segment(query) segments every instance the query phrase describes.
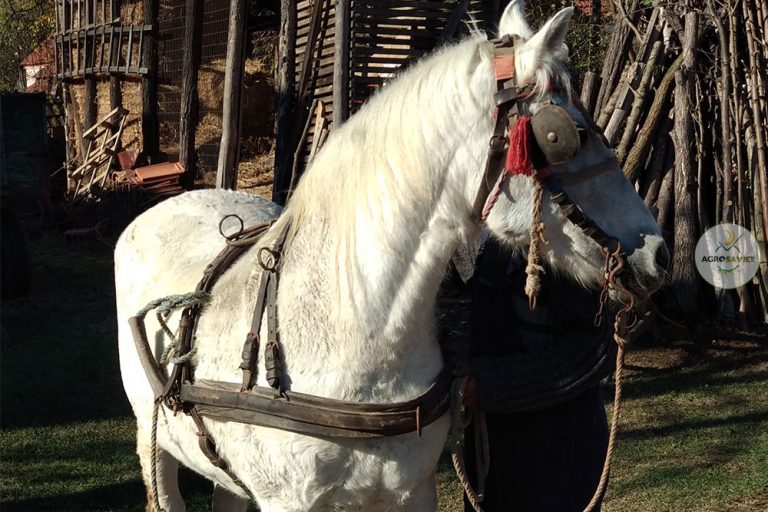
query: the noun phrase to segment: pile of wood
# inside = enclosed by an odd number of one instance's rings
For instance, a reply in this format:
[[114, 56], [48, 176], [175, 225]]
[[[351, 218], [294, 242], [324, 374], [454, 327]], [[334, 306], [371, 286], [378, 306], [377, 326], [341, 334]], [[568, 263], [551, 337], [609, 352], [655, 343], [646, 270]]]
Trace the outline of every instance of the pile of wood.
[[636, 185], [647, 205], [655, 213], [674, 255], [667, 295], [656, 300], [666, 311], [692, 323], [700, 313], [710, 311], [740, 319], [743, 324], [768, 322], [768, 272], [764, 263], [751, 283], [732, 291], [716, 290], [702, 281], [694, 264], [694, 248], [703, 231], [719, 223], [736, 223], [752, 231], [758, 240], [765, 261], [768, 226], [768, 181], [766, 154], [768, 107], [766, 103], [766, 71], [768, 67], [768, 4], [763, 0], [689, 0], [652, 7], [641, 0], [617, 0], [618, 13], [601, 74], [586, 73], [581, 97], [614, 148], [628, 178]]

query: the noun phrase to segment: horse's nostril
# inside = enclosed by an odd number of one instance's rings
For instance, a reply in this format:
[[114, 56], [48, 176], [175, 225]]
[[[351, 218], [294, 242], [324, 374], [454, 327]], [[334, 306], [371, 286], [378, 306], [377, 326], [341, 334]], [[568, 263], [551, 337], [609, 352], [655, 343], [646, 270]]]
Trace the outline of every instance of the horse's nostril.
[[670, 254], [665, 244], [662, 243], [657, 249], [655, 258], [657, 265], [661, 267], [665, 271], [669, 269], [670, 263]]

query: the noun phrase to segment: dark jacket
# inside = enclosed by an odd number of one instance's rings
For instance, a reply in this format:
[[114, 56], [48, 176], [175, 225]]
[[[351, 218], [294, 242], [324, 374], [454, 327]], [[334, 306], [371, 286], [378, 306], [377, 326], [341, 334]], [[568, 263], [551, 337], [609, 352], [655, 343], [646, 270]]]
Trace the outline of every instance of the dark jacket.
[[543, 278], [536, 309], [531, 311], [523, 290], [526, 278], [524, 257], [513, 256], [497, 242], [489, 239], [480, 254], [472, 281], [472, 304], [470, 364], [476, 384], [478, 405], [486, 411], [499, 414], [545, 409], [565, 402], [595, 385], [612, 371], [615, 349], [612, 340], [612, 314], [607, 310], [599, 327], [593, 324], [599, 305], [599, 293], [584, 288], [567, 277], [554, 275], [548, 268]]

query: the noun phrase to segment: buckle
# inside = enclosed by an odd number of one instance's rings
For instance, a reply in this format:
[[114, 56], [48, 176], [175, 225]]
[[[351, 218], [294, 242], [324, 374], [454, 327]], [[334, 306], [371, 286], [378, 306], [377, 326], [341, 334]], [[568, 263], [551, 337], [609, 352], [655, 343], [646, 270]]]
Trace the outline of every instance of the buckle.
[[502, 135], [493, 135], [489, 142], [489, 147], [488, 154], [493, 157], [497, 157], [503, 154], [505, 149], [506, 143], [506, 138]]

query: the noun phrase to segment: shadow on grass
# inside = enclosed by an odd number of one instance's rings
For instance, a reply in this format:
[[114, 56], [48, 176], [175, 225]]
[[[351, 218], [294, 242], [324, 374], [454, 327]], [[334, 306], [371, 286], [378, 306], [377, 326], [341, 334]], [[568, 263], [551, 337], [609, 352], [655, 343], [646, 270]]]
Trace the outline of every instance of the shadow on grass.
[[3, 429], [62, 424], [81, 421], [129, 416], [131, 412], [120, 381], [116, 331], [112, 253], [106, 246], [84, 249], [67, 245], [60, 234], [48, 233], [32, 241], [32, 283], [29, 295], [4, 302], [2, 308], [2, 323], [4, 335], [0, 349], [2, 397], [1, 416]]
[[144, 486], [140, 479], [130, 481], [98, 488], [94, 488], [78, 493], [42, 498], [34, 498], [12, 502], [4, 502], [3, 507], [3, 512], [53, 511], [60, 512], [87, 511], [91, 512], [104, 511], [119, 511], [140, 510], [144, 509]]
[[[703, 389], [707, 387], [723, 387], [768, 381], [768, 366], [760, 367], [768, 361], [768, 344], [764, 342], [751, 348], [736, 348], [718, 349], [720, 355], [716, 357], [706, 353], [686, 358], [685, 362], [670, 368], [656, 368], [627, 365], [627, 369], [640, 373], [624, 381], [623, 395], [628, 399], [659, 395], [669, 392], [681, 393]], [[606, 398], [612, 399], [613, 395], [612, 389], [606, 389]]]
[[[750, 424], [757, 427], [768, 422], [768, 411], [763, 411], [734, 416], [730, 416], [723, 418], [712, 418], [683, 422], [676, 422], [670, 425], [660, 426], [638, 429], [625, 429], [619, 433], [619, 438], [624, 440], [633, 439], [646, 439], [672, 435], [704, 429], [708, 429], [726, 427], [735, 427]], [[736, 429], [731, 429], [732, 433]]]
[[[2, 508], [3, 512], [28, 512], [32, 511], [77, 512], [143, 512], [146, 506], [145, 487], [138, 475], [136, 479], [74, 493], [40, 498], [33, 498], [16, 501], [4, 501]], [[180, 488], [188, 510], [209, 510], [212, 496], [212, 484], [206, 480], [187, 470], [181, 470], [180, 475]]]

